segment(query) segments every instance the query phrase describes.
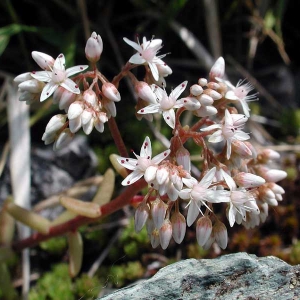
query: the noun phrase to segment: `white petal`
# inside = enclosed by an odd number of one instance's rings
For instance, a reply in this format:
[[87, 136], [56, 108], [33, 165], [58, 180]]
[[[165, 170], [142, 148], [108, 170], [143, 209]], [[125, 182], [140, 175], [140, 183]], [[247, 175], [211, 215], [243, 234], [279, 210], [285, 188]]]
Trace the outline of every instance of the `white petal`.
[[143, 176], [143, 173], [138, 170], [135, 170], [127, 176], [122, 182], [122, 185], [125, 186], [132, 184], [138, 180]]
[[214, 167], [210, 170], [209, 170], [201, 180], [199, 183], [202, 187], [208, 188], [211, 184], [213, 179], [215, 176], [216, 171], [216, 167]]
[[137, 53], [133, 55], [129, 60], [129, 62], [133, 64], [140, 65], [144, 64], [146, 62], [144, 58], [141, 55], [140, 57], [140, 53]]
[[188, 189], [182, 189], [179, 193], [179, 197], [182, 199], [190, 199], [191, 195], [191, 190], [190, 188]]
[[124, 37], [123, 40], [129, 45], [139, 52], [143, 51], [142, 50], [141, 46], [135, 42], [128, 39], [129, 38]]
[[222, 134], [222, 132], [223, 131], [219, 130], [215, 132], [209, 137], [208, 141], [211, 143], [216, 143], [220, 142], [224, 140], [224, 138]]
[[149, 62], [148, 63], [149, 66], [154, 79], [155, 80], [157, 81], [159, 78], [159, 74], [156, 64]]
[[170, 93], [169, 97], [171, 97], [175, 99], [179, 99], [178, 98], [182, 93], [185, 89], [187, 85], [188, 81], [185, 81], [183, 82], [179, 85]]
[[173, 109], [169, 109], [171, 110], [165, 111], [163, 113], [163, 117], [165, 121], [170, 127], [174, 129], [175, 125], [175, 113]]
[[147, 136], [144, 141], [140, 151], [140, 156], [143, 157], [148, 158], [150, 159], [152, 155], [152, 148], [150, 138]]
[[51, 96], [54, 92], [58, 86], [58, 85], [52, 82], [48, 82], [50, 83], [47, 83], [43, 89], [42, 93], [41, 94], [40, 100], [41, 102], [45, 100]]
[[153, 156], [152, 162], [156, 164], [158, 164], [162, 161], [169, 155], [171, 150], [169, 149], [159, 154], [154, 157]]
[[88, 68], [90, 66], [86, 65], [77, 65], [79, 66], [75, 66], [67, 69], [66, 72], [66, 76], [69, 77], [75, 74], [82, 72]]
[[160, 110], [160, 105], [158, 104], [151, 104], [139, 110], [137, 113], [141, 114], [145, 114], [158, 113]]
[[37, 80], [45, 82], [50, 82], [52, 77], [52, 72], [48, 71], [36, 71], [38, 72], [33, 72], [32, 71], [31, 76]]
[[122, 166], [130, 170], [132, 170], [136, 169], [137, 161], [136, 159], [122, 157], [118, 157], [117, 160]]
[[199, 212], [200, 212], [198, 207], [196, 203], [194, 202], [196, 201], [191, 200], [188, 210], [187, 217], [187, 225], [190, 227], [195, 221], [199, 214]]
[[76, 83], [72, 80], [68, 78], [65, 78], [65, 79], [60, 85], [66, 89], [67, 90], [71, 92], [76, 94], [80, 94], [80, 90]]

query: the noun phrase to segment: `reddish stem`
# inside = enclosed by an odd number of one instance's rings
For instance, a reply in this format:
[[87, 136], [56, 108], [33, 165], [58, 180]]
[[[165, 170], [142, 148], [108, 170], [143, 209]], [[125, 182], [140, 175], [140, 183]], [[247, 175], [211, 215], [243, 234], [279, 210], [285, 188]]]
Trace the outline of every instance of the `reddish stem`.
[[86, 224], [92, 223], [97, 221], [104, 216], [109, 215], [125, 206], [129, 204], [132, 198], [148, 184], [143, 180], [139, 180], [139, 181], [130, 186], [121, 194], [110, 202], [100, 207], [101, 212], [101, 216], [97, 218], [90, 218], [82, 216], [78, 216], [62, 224], [57, 225], [50, 228], [49, 234], [45, 235], [38, 233], [34, 233], [29, 237], [25, 239], [16, 242], [12, 244], [12, 248], [16, 251], [20, 251], [26, 248], [35, 246], [41, 242], [49, 239], [50, 238], [62, 235], [70, 231], [74, 231], [79, 227]]

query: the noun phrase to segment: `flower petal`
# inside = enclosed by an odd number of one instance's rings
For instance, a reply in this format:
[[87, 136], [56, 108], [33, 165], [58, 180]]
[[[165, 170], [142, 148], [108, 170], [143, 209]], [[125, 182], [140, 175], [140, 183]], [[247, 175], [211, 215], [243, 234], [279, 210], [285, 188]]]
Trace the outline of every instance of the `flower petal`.
[[79, 66], [75, 66], [67, 69], [66, 72], [66, 76], [69, 77], [73, 75], [81, 72], [85, 70], [90, 66], [86, 65], [77, 65]]
[[148, 62], [148, 64], [149, 66], [154, 79], [154, 80], [158, 81], [159, 77], [159, 74], [156, 64], [151, 62]]
[[80, 90], [76, 83], [72, 80], [68, 78], [65, 78], [65, 79], [60, 85], [67, 90], [75, 94], [80, 94]]
[[51, 96], [57, 88], [58, 86], [58, 84], [53, 83], [55, 82], [49, 81], [51, 82], [47, 83], [43, 89], [42, 94], [41, 92], [40, 100], [41, 102], [45, 100]]
[[45, 82], [50, 82], [52, 77], [52, 72], [48, 71], [35, 71], [37, 72], [33, 72], [32, 71], [31, 76], [37, 80]]
[[142, 47], [137, 43], [128, 39], [129, 38], [124, 37], [123, 40], [129, 45], [139, 52], [143, 51], [142, 50]]
[[170, 93], [170, 97], [177, 99], [178, 99], [178, 98], [182, 93], [185, 89], [187, 85], [188, 81], [185, 81], [183, 82], [179, 85]]
[[175, 113], [173, 109], [168, 110], [163, 112], [163, 117], [165, 121], [170, 127], [174, 129], [175, 125]]
[[153, 156], [152, 162], [156, 164], [158, 164], [162, 161], [170, 154], [171, 150], [169, 149], [159, 154], [154, 157]]
[[131, 173], [122, 181], [122, 185], [125, 186], [132, 184], [138, 180], [143, 176], [143, 173], [142, 172], [138, 170], [135, 170]]

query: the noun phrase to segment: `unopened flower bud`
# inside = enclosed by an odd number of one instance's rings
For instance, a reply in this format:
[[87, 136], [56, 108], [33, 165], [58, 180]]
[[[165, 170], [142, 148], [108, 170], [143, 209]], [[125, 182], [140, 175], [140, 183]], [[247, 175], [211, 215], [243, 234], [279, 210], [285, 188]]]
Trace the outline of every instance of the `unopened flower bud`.
[[97, 105], [98, 104], [97, 97], [96, 93], [93, 90], [89, 89], [85, 91], [84, 90], [83, 96], [82, 94], [83, 99], [85, 102], [85, 103], [88, 107], [95, 108]]
[[258, 156], [258, 159], [260, 163], [266, 163], [271, 160], [276, 160], [280, 158], [280, 154], [278, 152], [271, 149], [265, 149], [261, 151]]
[[191, 86], [190, 89], [190, 93], [194, 96], [199, 96], [203, 93], [203, 89], [200, 85], [196, 84], [195, 84]]
[[172, 235], [176, 243], [180, 244], [184, 238], [186, 231], [186, 221], [184, 216], [179, 212], [175, 212], [171, 217], [172, 231]]
[[201, 105], [205, 106], [212, 105], [214, 101], [213, 98], [208, 95], [203, 93], [200, 97], [198, 97], [199, 102], [200, 100]]
[[283, 180], [285, 177], [286, 179], [287, 174], [286, 172], [282, 170], [272, 169], [266, 172], [263, 177], [269, 182], [277, 182]]
[[190, 111], [194, 111], [199, 109], [201, 105], [197, 98], [191, 97], [186, 97], [180, 100], [180, 101], [186, 109]]
[[150, 211], [148, 204], [143, 201], [137, 208], [135, 212], [135, 231], [139, 233], [145, 224], [148, 218]]
[[65, 110], [67, 113], [71, 104], [77, 100], [78, 95], [71, 92], [65, 89], [61, 95], [59, 102], [59, 109]]
[[207, 79], [205, 78], [201, 78], [198, 80], [198, 84], [202, 87], [207, 86]]
[[232, 143], [232, 151], [236, 153], [242, 157], [243, 158], [251, 158], [252, 156], [252, 152], [246, 144], [245, 142], [237, 140], [233, 140]]
[[222, 98], [222, 95], [216, 91], [212, 89], [209, 89], [209, 88], [205, 90], [204, 93], [211, 97], [214, 100], [218, 100]]
[[154, 229], [151, 234], [150, 237], [151, 244], [153, 248], [156, 248], [160, 243], [159, 231], [158, 229]]
[[215, 225], [213, 227], [213, 234], [218, 245], [223, 249], [224, 249], [227, 247], [228, 239], [228, 235], [226, 226], [221, 222], [219, 221], [217, 221]]
[[105, 97], [112, 101], [117, 102], [121, 100], [121, 97], [119, 92], [115, 86], [114, 84], [107, 82], [102, 85], [102, 91]]
[[32, 53], [32, 57], [39, 66], [44, 70], [51, 71], [54, 65], [55, 59], [52, 57], [44, 53], [36, 51], [33, 51]]
[[98, 61], [99, 60], [103, 50], [103, 43], [100, 35], [97, 35], [96, 31], [91, 34], [91, 36], [87, 41], [85, 49], [85, 53], [86, 57], [89, 61], [94, 63]]
[[83, 253], [83, 243], [81, 235], [78, 231], [71, 231], [67, 233], [67, 237], [69, 254], [69, 273], [71, 278], [73, 278], [78, 275], [82, 265]]
[[190, 173], [191, 169], [191, 164], [190, 153], [186, 148], [182, 146], [176, 152], [176, 160], [178, 165], [183, 167], [183, 169]]
[[255, 175], [251, 173], [239, 172], [238, 174], [234, 176], [234, 179], [236, 183], [238, 186], [248, 188], [257, 187], [265, 183], [266, 182], [265, 179], [259, 176]]
[[14, 78], [14, 82], [19, 83], [32, 79], [31, 72], [25, 72], [27, 73], [23, 73], [19, 75]]
[[84, 109], [83, 103], [80, 101], [74, 101], [70, 106], [68, 110], [68, 119], [71, 120], [76, 118], [80, 116], [82, 113]]
[[172, 74], [172, 70], [165, 62], [160, 59], [158, 59], [156, 64], [159, 74], [160, 77], [167, 77], [168, 75]]
[[55, 115], [51, 118], [46, 126], [45, 131], [45, 133], [50, 134], [55, 133], [63, 127], [66, 121], [66, 115], [62, 114], [59, 114]]
[[163, 167], [159, 167], [156, 173], [156, 179], [159, 185], [165, 184], [166, 182], [167, 180], [168, 182], [169, 177], [169, 173], [167, 169]]
[[166, 249], [168, 246], [170, 242], [172, 235], [172, 225], [169, 219], [166, 219], [163, 223], [159, 231], [160, 244], [161, 244], [162, 249]]
[[45, 83], [37, 80], [35, 79], [31, 79], [29, 80], [28, 80], [21, 82], [18, 86], [21, 91], [27, 91], [31, 93], [40, 93], [43, 89], [45, 85]]
[[211, 81], [215, 81], [216, 78], [223, 78], [225, 73], [225, 62], [223, 57], [219, 57], [214, 64], [211, 69], [209, 73], [210, 82]]
[[199, 110], [195, 111], [195, 115], [199, 117], [203, 117], [212, 116], [216, 114], [217, 114], [218, 110], [213, 106], [209, 105], [205, 106], [201, 106]]
[[219, 90], [221, 87], [219, 83], [213, 82], [209, 82], [207, 85], [208, 89]]
[[166, 213], [168, 206], [168, 205], [163, 202], [160, 198], [157, 198], [156, 200], [151, 203], [151, 212], [153, 223], [154, 221], [155, 228], [160, 229], [162, 225], [164, 222]]
[[81, 127], [82, 126], [81, 119], [81, 115], [77, 117], [69, 120], [69, 128], [72, 133], [76, 133]]
[[209, 238], [212, 232], [212, 223], [209, 217], [205, 216], [199, 218], [196, 225], [196, 236], [198, 244], [201, 246], [205, 245]]
[[149, 85], [146, 82], [142, 81], [138, 81], [134, 86], [135, 92], [137, 93], [138, 97], [145, 101], [149, 103], [153, 103], [153, 104], [157, 103], [156, 101], [156, 97], [153, 91]]
[[59, 150], [66, 146], [73, 140], [74, 136], [73, 132], [72, 134], [69, 128], [66, 128], [60, 133], [56, 141], [54, 142], [53, 149], [55, 151]]
[[158, 166], [156, 165], [151, 165], [153, 166], [149, 166], [146, 170], [144, 176], [145, 181], [148, 182], [148, 183], [153, 181], [156, 177], [156, 173], [158, 169]]

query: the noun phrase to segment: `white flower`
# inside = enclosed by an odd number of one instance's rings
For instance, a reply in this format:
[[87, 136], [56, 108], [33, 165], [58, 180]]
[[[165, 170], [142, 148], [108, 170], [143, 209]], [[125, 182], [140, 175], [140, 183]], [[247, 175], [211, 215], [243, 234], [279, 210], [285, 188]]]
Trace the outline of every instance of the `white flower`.
[[244, 80], [239, 80], [236, 86], [234, 86], [228, 81], [224, 81], [224, 83], [231, 89], [225, 94], [225, 98], [234, 101], [239, 101], [242, 107], [243, 111], [247, 118], [251, 115], [249, 113], [250, 109], [247, 102], [251, 101], [255, 101], [258, 100], [257, 95], [259, 93], [248, 95], [254, 88], [251, 83], [244, 83]]
[[166, 54], [158, 56], [156, 56], [159, 51], [162, 47], [162, 40], [160, 39], [152, 39], [149, 41], [147, 41], [146, 37], [143, 37], [143, 42], [142, 44], [134, 42], [124, 37], [123, 40], [137, 51], [137, 53], [132, 56], [129, 60], [129, 62], [135, 64], [139, 65], [148, 64], [154, 79], [157, 81], [159, 78], [159, 71], [157, 67], [157, 64], [162, 64], [161, 58], [163, 58]]
[[241, 129], [245, 123], [249, 119], [245, 115], [239, 114], [230, 114], [226, 108], [225, 112], [225, 116], [224, 121], [220, 124], [215, 124], [201, 129], [201, 131], [209, 131], [214, 129], [218, 129], [209, 137], [208, 141], [212, 143], [217, 143], [225, 140], [227, 144], [227, 152], [226, 156], [229, 160], [231, 153], [231, 143], [235, 140], [245, 141], [250, 138], [249, 134], [242, 131]]
[[154, 85], [154, 92], [157, 97], [157, 103], [149, 105], [139, 110], [137, 113], [141, 114], [145, 114], [162, 113], [163, 117], [166, 122], [171, 128], [175, 128], [175, 113], [173, 109], [178, 108], [183, 106], [183, 102], [181, 100], [177, 100], [178, 98], [185, 89], [187, 85], [187, 81], [184, 81], [179, 85], [171, 92], [169, 96], [167, 95], [166, 91], [158, 86]]
[[209, 171], [205, 175], [199, 183], [195, 178], [191, 178], [187, 180], [183, 179], [183, 181], [188, 188], [182, 189], [179, 193], [180, 198], [185, 199], [190, 199], [190, 200], [187, 206], [189, 206], [187, 217], [187, 225], [190, 226], [192, 225], [198, 216], [201, 211], [200, 206], [204, 205], [210, 210], [206, 203], [207, 202], [215, 203], [224, 202], [228, 202], [229, 192], [222, 190], [216, 190], [209, 188], [215, 176], [216, 170], [216, 166]]
[[75, 74], [83, 71], [88, 68], [88, 65], [82, 65], [76, 66], [66, 69], [65, 68], [65, 58], [63, 54], [60, 54], [55, 61], [53, 67], [51, 71], [41, 71], [31, 72], [31, 76], [36, 79], [43, 82], [47, 82], [41, 94], [40, 101], [44, 101], [53, 94], [56, 89], [60, 86], [73, 93], [78, 94], [80, 93], [80, 90], [76, 83], [72, 80], [69, 77]]
[[136, 157], [136, 159], [131, 158], [127, 158], [121, 157], [117, 158], [118, 162], [124, 167], [128, 169], [133, 171], [122, 181], [122, 185], [126, 186], [132, 184], [141, 178], [145, 173], [148, 167], [152, 166], [157, 165], [169, 155], [170, 149], [167, 150], [159, 154], [152, 158], [152, 151], [151, 142], [149, 138], [150, 137], [146, 137], [143, 144], [141, 148], [140, 155], [134, 154]]

